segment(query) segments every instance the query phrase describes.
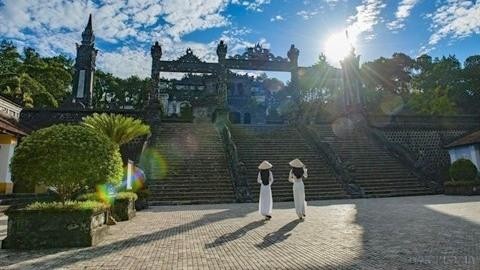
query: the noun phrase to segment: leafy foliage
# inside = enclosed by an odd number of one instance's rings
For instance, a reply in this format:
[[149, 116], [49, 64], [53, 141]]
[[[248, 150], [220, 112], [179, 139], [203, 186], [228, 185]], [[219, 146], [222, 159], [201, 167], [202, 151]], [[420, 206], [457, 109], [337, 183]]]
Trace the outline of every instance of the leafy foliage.
[[444, 183], [444, 187], [445, 186], [457, 187], [480, 186], [480, 181], [476, 180], [474, 181], [448, 181]]
[[17, 181], [32, 184], [41, 184], [55, 188], [61, 200], [64, 201], [69, 198], [76, 192], [86, 187], [91, 188], [104, 183], [119, 184], [123, 174], [122, 162], [119, 151], [119, 146], [103, 135], [99, 134], [88, 128], [76, 125], [62, 125], [53, 126], [36, 131], [26, 137], [16, 150], [11, 163], [12, 173]]
[[79, 211], [98, 212], [103, 211], [108, 209], [108, 205], [102, 203], [98, 201], [67, 201], [63, 203], [59, 202], [37, 202], [27, 205], [25, 209], [28, 210], [38, 210], [52, 212], [62, 212]]
[[105, 113], [101, 114], [94, 113], [93, 116], [84, 117], [83, 120], [82, 125], [91, 129], [106, 136], [119, 145], [127, 143], [133, 139], [137, 137], [150, 134], [150, 127], [142, 122], [141, 120], [135, 119], [131, 117], [127, 117], [122, 115], [108, 114]]
[[138, 199], [138, 195], [136, 193], [132, 192], [118, 192], [115, 198], [117, 200], [131, 200], [136, 201]]
[[133, 76], [126, 79], [122, 79], [114, 76], [114, 75], [100, 71], [95, 71], [95, 78], [93, 102], [96, 108], [109, 109], [129, 109], [127, 108], [140, 109], [144, 107], [144, 102], [147, 98], [148, 93], [151, 86], [151, 81], [149, 78], [145, 79], [141, 79], [137, 76]]
[[459, 159], [452, 164], [449, 170], [450, 178], [451, 176], [452, 181], [456, 182], [457, 181], [473, 181], [476, 179], [478, 171], [476, 167], [470, 160], [466, 159]]
[[3, 41], [0, 45], [0, 93], [27, 108], [36, 107], [57, 107], [69, 93], [72, 77], [73, 62], [69, 59], [63, 56], [59, 56], [43, 58], [31, 48], [25, 48], [22, 56], [18, 53], [17, 49], [11, 42]]

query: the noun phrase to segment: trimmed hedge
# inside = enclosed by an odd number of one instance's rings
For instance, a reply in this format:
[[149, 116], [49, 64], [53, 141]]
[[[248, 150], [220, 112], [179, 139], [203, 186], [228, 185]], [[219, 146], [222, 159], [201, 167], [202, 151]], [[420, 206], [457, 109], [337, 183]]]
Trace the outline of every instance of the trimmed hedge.
[[[136, 201], [138, 198], [137, 194], [136, 194], [132, 192], [118, 192], [115, 196], [115, 198], [111, 201], [124, 200], [129, 200]], [[98, 193], [86, 193], [77, 197], [77, 200], [82, 201], [93, 201], [100, 202], [104, 203], [102, 199], [99, 195]]]
[[476, 167], [470, 160], [466, 159], [458, 159], [450, 166], [449, 173], [450, 177], [452, 181], [460, 181], [471, 182], [475, 180], [477, 176], [478, 171]]
[[449, 181], [444, 183], [445, 186], [480, 186], [480, 181]]
[[28, 210], [38, 211], [53, 212], [74, 212], [78, 211], [95, 212], [99, 212], [104, 211], [108, 209], [108, 205], [102, 203], [97, 201], [67, 201], [63, 204], [60, 202], [35, 202], [28, 205], [23, 209]]
[[138, 198], [137, 194], [133, 192], [120, 192], [116, 194], [115, 199], [116, 200], [129, 200], [136, 201]]
[[91, 129], [77, 125], [68, 125], [60, 124], [41, 129], [26, 137], [18, 147], [12, 159], [11, 167], [12, 173], [16, 181], [32, 184], [37, 184], [54, 187], [62, 201], [68, 200], [77, 192], [86, 187], [93, 188], [97, 185], [107, 183], [118, 185], [121, 181], [123, 173], [123, 165], [118, 146], [107, 137], [99, 134]]

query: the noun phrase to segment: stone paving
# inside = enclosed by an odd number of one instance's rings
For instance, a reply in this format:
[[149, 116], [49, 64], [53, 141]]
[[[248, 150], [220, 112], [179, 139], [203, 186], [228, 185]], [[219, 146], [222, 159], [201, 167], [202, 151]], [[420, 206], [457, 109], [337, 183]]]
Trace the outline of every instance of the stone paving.
[[[258, 213], [256, 204], [236, 204], [156, 207], [138, 213], [132, 221], [120, 223], [111, 227], [107, 239], [100, 245], [92, 248], [31, 251], [0, 250], [0, 269], [373, 269], [480, 269], [480, 197], [452, 197], [440, 195], [434, 196], [347, 200], [338, 200], [309, 202], [306, 221], [297, 221], [292, 202], [274, 204], [273, 219], [267, 222], [262, 221]], [[0, 239], [6, 234], [6, 217], [0, 217]]]

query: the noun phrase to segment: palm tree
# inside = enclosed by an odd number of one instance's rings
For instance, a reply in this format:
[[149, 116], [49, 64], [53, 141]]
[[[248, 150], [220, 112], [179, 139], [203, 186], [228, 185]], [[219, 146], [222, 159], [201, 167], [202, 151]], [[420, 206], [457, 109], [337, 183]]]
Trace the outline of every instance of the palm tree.
[[150, 133], [150, 127], [142, 122], [143, 121], [134, 118], [116, 114], [107, 114], [105, 113], [101, 114], [95, 113], [91, 116], [85, 117], [84, 116], [82, 125], [93, 129], [98, 132], [103, 134], [110, 138], [119, 145], [127, 143], [133, 139], [140, 136], [149, 135]]

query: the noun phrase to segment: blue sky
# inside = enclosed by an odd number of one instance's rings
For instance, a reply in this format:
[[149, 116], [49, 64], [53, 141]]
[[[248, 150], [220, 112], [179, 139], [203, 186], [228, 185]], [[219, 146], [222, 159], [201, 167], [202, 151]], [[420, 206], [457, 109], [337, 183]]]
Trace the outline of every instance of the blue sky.
[[[94, 17], [94, 30], [97, 37], [96, 45], [100, 51], [97, 63], [100, 68], [121, 77], [136, 75], [144, 77], [149, 75], [151, 62], [149, 52], [152, 42], [158, 40], [163, 46], [165, 59], [176, 59], [190, 46], [198, 56], [208, 61], [216, 61], [215, 46], [223, 38], [229, 46], [229, 54], [242, 53], [244, 48], [258, 42], [269, 48], [275, 55], [284, 56], [293, 42], [301, 51], [299, 60], [301, 65], [312, 65], [320, 53], [326, 51], [326, 46], [335, 50], [342, 48], [341, 44], [326, 44], [332, 35], [342, 35], [347, 28], [351, 41], [364, 62], [383, 56], [390, 56], [395, 52], [403, 52], [415, 57], [425, 52], [433, 56], [454, 54], [462, 61], [468, 56], [480, 53], [480, 2], [472, 0], [303, 0], [105, 0], [0, 0], [0, 38], [12, 40], [20, 47], [29, 46], [36, 48], [42, 55], [64, 54], [74, 57], [75, 42], [80, 42], [80, 35], [91, 12]], [[327, 54], [331, 63], [338, 66], [338, 60]]]

